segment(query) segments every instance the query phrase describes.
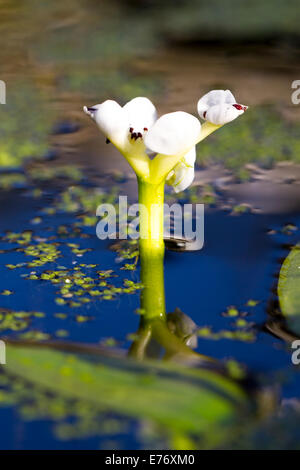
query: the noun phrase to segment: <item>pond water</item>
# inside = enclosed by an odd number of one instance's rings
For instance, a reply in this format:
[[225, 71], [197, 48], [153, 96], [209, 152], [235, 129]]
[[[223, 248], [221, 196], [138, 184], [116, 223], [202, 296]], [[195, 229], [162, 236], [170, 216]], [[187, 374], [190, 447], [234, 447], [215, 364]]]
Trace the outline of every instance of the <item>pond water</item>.
[[[193, 252], [179, 252], [167, 251], [165, 259], [165, 286], [167, 311], [172, 312], [178, 308], [192, 319], [199, 329], [197, 352], [223, 361], [235, 359], [263, 383], [280, 384], [284, 398], [295, 398], [300, 380], [291, 369], [291, 349], [265, 329], [267, 313], [274, 298], [280, 261], [288, 252], [287, 246], [296, 243], [300, 217], [299, 213], [277, 214], [243, 214], [235, 216], [225, 211], [207, 208], [205, 216], [205, 244], [202, 250]], [[47, 279], [27, 279], [45, 273], [64, 271], [74, 274], [74, 268], [83, 265], [80, 269], [87, 276], [95, 277], [95, 270], [107, 271], [112, 269], [117, 277], [108, 280], [121, 287], [124, 279], [139, 282], [139, 270], [129, 271], [120, 270], [124, 263], [120, 262], [116, 252], [110, 249], [111, 242], [97, 240], [94, 227], [82, 227], [79, 233], [73, 233], [78, 216], [61, 210], [53, 215], [45, 214], [45, 207], [53, 207], [58, 194], [57, 189], [47, 187], [39, 198], [32, 196], [32, 188], [1, 192], [2, 222], [1, 262], [3, 273], [1, 291], [10, 291], [11, 295], [1, 295], [2, 329], [5, 338], [55, 340], [67, 342], [100, 344], [112, 349], [128, 349], [139, 324], [139, 315], [133, 313], [139, 308], [139, 292], [116, 294], [112, 300], [95, 297], [88, 303], [80, 304], [80, 296], [75, 296], [76, 306], [57, 304], [58, 288]], [[1, 441], [2, 448], [80, 448], [109, 447], [113, 442], [122, 448], [134, 448], [149, 444], [146, 437], [141, 438], [137, 422], [119, 416], [117, 429], [126, 427], [126, 432], [117, 432], [101, 429], [95, 431], [96, 436], [81, 436], [61, 440], [53, 430], [55, 426], [38, 403], [31, 403], [32, 418], [22, 414], [22, 402], [25, 398], [21, 396], [13, 407], [0, 409], [7, 430]], [[50, 240], [52, 244], [58, 241], [61, 257], [37, 267], [26, 266], [33, 257], [22, 252], [22, 246], [6, 236], [15, 232], [19, 241], [22, 233], [30, 233], [34, 246]], [[68, 421], [72, 410], [58, 411], [58, 416], [50, 416], [54, 422]], [[92, 250], [79, 255], [72, 251], [74, 245]], [[12, 317], [5, 326], [4, 318], [9, 316], [12, 311]], [[105, 429], [105, 420], [102, 415], [99, 419]], [[7, 392], [6, 402], [13, 392]], [[112, 409], [112, 420], [116, 419]], [[95, 191], [88, 187], [86, 191]]]
[[[1, 76], [9, 85], [6, 106], [1, 108], [0, 193], [0, 326], [1, 336], [7, 343], [7, 366], [2, 367], [0, 378], [1, 449], [88, 449], [268, 447], [298, 447], [300, 373], [291, 362], [291, 345], [272, 333], [271, 322], [282, 328], [277, 296], [277, 282], [282, 261], [300, 238], [298, 120], [289, 104], [289, 84], [299, 69], [276, 51], [264, 49], [264, 59], [258, 58], [251, 47], [242, 53], [231, 44], [226, 51], [217, 47], [168, 47], [157, 44], [157, 34], [151, 25], [134, 28], [135, 37], [127, 31], [138, 24], [138, 18], [130, 14], [131, 23], [125, 28], [121, 19], [124, 12], [107, 5], [102, 11], [93, 1], [72, 9], [68, 1], [63, 8], [55, 1], [52, 7], [39, 6], [33, 1], [28, 9], [9, 1], [0, 3], [1, 30], [7, 34], [7, 49], [1, 51]], [[118, 194], [126, 194], [133, 203], [137, 201], [137, 186], [127, 164], [81, 113], [82, 106], [112, 97], [124, 101], [138, 95], [148, 95], [161, 103], [160, 112], [181, 108], [191, 113], [199, 91], [218, 86], [234, 88], [253, 109], [247, 122], [251, 131], [239, 126], [236, 132], [242, 144], [228, 147], [227, 134], [223, 134], [199, 155], [195, 186], [175, 200], [205, 203], [205, 244], [200, 251], [166, 251], [164, 268], [166, 305], [170, 328], [187, 329], [197, 346], [196, 352], [217, 360], [217, 365], [207, 367], [237, 386], [236, 392], [213, 375], [208, 379], [198, 363], [194, 370], [189, 363], [177, 372], [161, 360], [162, 354], [154, 340], [144, 365], [126, 357], [142, 320], [139, 311], [141, 290], [139, 266], [134, 246], [99, 240], [96, 235], [96, 207], [103, 202], [116, 202]], [[167, 416], [161, 421], [154, 410], [141, 402], [136, 413], [123, 397], [133, 403], [141, 393], [155, 394], [152, 375], [158, 379]], [[242, 437], [211, 437], [222, 428], [227, 432], [235, 429], [228, 418], [217, 418], [224, 395], [232, 405], [243, 431]], [[198, 374], [200, 417], [184, 417], [184, 385], [193, 397], [194, 390], [190, 374]], [[69, 353], [74, 358], [73, 372], [78, 372], [78, 393], [61, 376], [68, 377]], [[215, 398], [204, 432], [199, 423], [206, 401]], [[239, 392], [247, 404], [255, 400], [255, 407], [246, 413], [234, 402]], [[84, 377], [89, 367], [98, 379], [89, 392]], [[165, 377], [177, 380], [178, 394], [163, 386]], [[54, 380], [49, 371], [52, 360], [64, 369]], [[271, 82], [266, 95], [262, 94], [262, 83]], [[44, 343], [49, 346], [50, 356], [44, 360]], [[173, 419], [177, 401], [183, 408]], [[167, 201], [174, 201], [175, 196], [168, 190]], [[23, 362], [28, 350], [32, 363]], [[36, 19], [28, 13], [37, 7]], [[279, 93], [283, 105], [277, 112]], [[142, 36], [148, 47], [139, 42]]]

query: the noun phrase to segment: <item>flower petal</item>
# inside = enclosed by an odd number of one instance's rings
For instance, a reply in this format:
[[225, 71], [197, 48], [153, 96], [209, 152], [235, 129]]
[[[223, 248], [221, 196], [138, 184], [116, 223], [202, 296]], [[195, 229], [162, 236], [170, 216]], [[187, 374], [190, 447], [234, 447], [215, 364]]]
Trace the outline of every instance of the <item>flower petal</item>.
[[116, 101], [108, 100], [100, 104], [95, 105], [89, 108], [83, 107], [84, 111], [94, 119], [100, 129], [109, 140], [118, 147], [122, 149], [128, 144], [128, 135], [129, 123], [127, 114], [121, 106]]
[[236, 103], [235, 97], [233, 95], [229, 90], [212, 90], [212, 91], [203, 96], [198, 102], [197, 108], [199, 113], [200, 117], [216, 125], [222, 125], [231, 121], [238, 117], [239, 115], [243, 114], [247, 107]]
[[143, 97], [136, 97], [123, 106], [123, 110], [127, 113], [129, 124], [129, 126], [133, 128], [135, 133], [142, 133], [142, 136], [146, 132], [152, 127], [154, 123], [157, 119], [157, 112], [155, 107], [151, 101], [147, 98]]
[[232, 104], [236, 103], [235, 97], [233, 95], [230, 90], [212, 90], [203, 96], [198, 102], [197, 108], [199, 114], [201, 118], [206, 119], [205, 114], [209, 108], [213, 106], [227, 103], [228, 104]]
[[191, 185], [194, 179], [194, 167], [187, 167], [180, 163], [178, 169], [173, 171], [175, 171], [175, 177], [169, 182], [167, 181], [168, 184], [172, 185], [173, 188], [175, 193], [178, 193], [183, 191]]
[[232, 105], [224, 104], [220, 105], [217, 105], [213, 106], [207, 110], [206, 116], [205, 119], [210, 122], [217, 125], [222, 125], [226, 123], [230, 122], [237, 118], [240, 115], [244, 113], [244, 109], [240, 109], [240, 110], [236, 108]]
[[184, 190], [191, 185], [194, 179], [194, 165], [196, 158], [196, 149], [194, 146], [185, 156], [175, 167], [170, 173], [167, 178], [167, 183], [172, 186], [176, 193], [180, 192]]
[[201, 125], [198, 119], [188, 113], [180, 111], [163, 115], [155, 122], [154, 126], [150, 129], [145, 138], [145, 143], [147, 148], [154, 152], [166, 155], [174, 155], [183, 154], [189, 151], [192, 146], [196, 143], [201, 131]]
[[188, 166], [194, 166], [194, 164], [196, 160], [196, 148], [195, 146], [183, 157], [182, 161]]

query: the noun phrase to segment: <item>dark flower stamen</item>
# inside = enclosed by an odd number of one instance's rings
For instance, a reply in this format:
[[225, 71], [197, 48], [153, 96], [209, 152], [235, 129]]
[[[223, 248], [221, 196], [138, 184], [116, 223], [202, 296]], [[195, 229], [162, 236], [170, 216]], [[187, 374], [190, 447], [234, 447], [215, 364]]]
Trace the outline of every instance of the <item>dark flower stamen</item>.
[[106, 144], [112, 143], [111, 142], [107, 137], [106, 139]]
[[233, 108], [234, 107], [238, 110], [246, 111], [247, 110], [247, 106], [245, 106], [238, 104], [233, 104]]
[[130, 127], [129, 130], [129, 131], [131, 135], [131, 139], [134, 139], [135, 141], [139, 138], [143, 139], [141, 138], [143, 137], [141, 132], [134, 132], [134, 128]]

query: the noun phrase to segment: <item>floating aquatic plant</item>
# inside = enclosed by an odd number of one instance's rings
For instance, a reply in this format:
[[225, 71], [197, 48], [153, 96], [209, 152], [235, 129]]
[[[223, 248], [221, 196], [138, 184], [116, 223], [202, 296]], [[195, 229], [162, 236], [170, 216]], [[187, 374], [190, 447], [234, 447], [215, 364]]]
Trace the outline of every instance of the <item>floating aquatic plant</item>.
[[300, 245], [296, 244], [292, 249], [284, 261], [281, 267], [278, 284], [278, 293], [280, 308], [285, 319], [289, 330], [299, 336], [300, 332], [300, 297], [299, 293], [300, 281]]
[[20, 331], [24, 330], [29, 327], [31, 320], [35, 318], [40, 318], [45, 316], [43, 312], [38, 312], [16, 311], [12, 311], [14, 310], [0, 308], [0, 332], [7, 331]]
[[[100, 271], [99, 269], [95, 271], [96, 265], [89, 265], [81, 264], [70, 269], [62, 269], [45, 271], [39, 275], [33, 274], [26, 275], [26, 279], [33, 280], [48, 281], [59, 288], [55, 301], [57, 305], [68, 305], [72, 307], [77, 307], [90, 302], [94, 299], [113, 300], [119, 295], [123, 293], [130, 294], [134, 293], [141, 288], [141, 284], [128, 279], [123, 279], [123, 285], [116, 286], [107, 280], [110, 278], [117, 277], [112, 270]], [[86, 275], [85, 269], [90, 270], [90, 275]]]

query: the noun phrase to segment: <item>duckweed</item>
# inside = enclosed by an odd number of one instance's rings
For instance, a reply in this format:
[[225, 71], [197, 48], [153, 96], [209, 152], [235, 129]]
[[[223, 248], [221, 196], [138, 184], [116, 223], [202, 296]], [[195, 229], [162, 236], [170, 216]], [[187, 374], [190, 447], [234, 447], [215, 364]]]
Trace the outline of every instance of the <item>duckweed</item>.
[[26, 176], [20, 173], [12, 173], [10, 174], [6, 174], [0, 175], [0, 189], [7, 190], [14, 188], [22, 187], [26, 186], [27, 182]]
[[138, 240], [121, 240], [111, 246], [111, 249], [117, 253], [117, 259], [120, 263], [126, 260], [133, 260], [133, 263], [125, 263], [121, 269], [126, 270], [134, 270], [136, 269], [139, 257]]
[[231, 307], [228, 307], [226, 311], [223, 313], [222, 314], [223, 316], [228, 317], [237, 317], [239, 314], [239, 312], [237, 308], [233, 306], [229, 306]]
[[4, 289], [1, 293], [0, 291], [0, 295], [8, 296], [13, 294], [13, 291], [6, 289]]
[[34, 329], [26, 332], [19, 335], [19, 339], [33, 341], [46, 341], [50, 339], [50, 334], [37, 330]]
[[209, 326], [204, 328], [200, 328], [197, 333], [199, 337], [214, 340], [226, 339], [243, 341], [246, 342], [254, 342], [256, 339], [256, 335], [254, 331], [236, 330], [237, 331], [225, 330], [221, 330], [215, 333]]
[[80, 210], [89, 213], [94, 216], [97, 208], [100, 204], [105, 203], [109, 203], [113, 204], [118, 196], [119, 193], [117, 188], [112, 188], [110, 192], [108, 193], [103, 190], [96, 188], [85, 188], [81, 186], [72, 186], [60, 194], [57, 201], [55, 202], [55, 206], [57, 210], [65, 212], [77, 212]]
[[[111, 270], [106, 270], [102, 271], [96, 270], [97, 265], [84, 265], [72, 267], [68, 269], [54, 270], [49, 270], [45, 271], [40, 274], [30, 274], [26, 277], [31, 280], [49, 281], [60, 289], [55, 292], [59, 295], [55, 299], [56, 305], [68, 305], [71, 307], [79, 307], [84, 304], [88, 303], [95, 299], [112, 300], [119, 294], [131, 294], [142, 288], [141, 284], [125, 278], [122, 286], [116, 286], [106, 281], [107, 278], [119, 277]], [[82, 270], [86, 267], [93, 272], [93, 276], [88, 275]]]
[[188, 203], [192, 204], [201, 203], [210, 206], [215, 206], [218, 201], [218, 196], [215, 191], [212, 185], [208, 184], [198, 185], [190, 187], [183, 192], [175, 193], [166, 193], [166, 201], [171, 203], [177, 201], [184, 203]]
[[26, 245], [30, 243], [33, 235], [32, 231], [26, 230], [24, 231], [19, 233], [11, 232], [7, 232], [5, 236], [1, 237], [2, 241], [6, 241], [12, 243], [16, 243], [20, 245]]
[[255, 325], [254, 323], [246, 320], [247, 312], [241, 312], [234, 306], [229, 306], [226, 311], [222, 313], [222, 316], [226, 317], [229, 319], [234, 319], [234, 321], [231, 325], [234, 330], [224, 329], [220, 330], [216, 332], [212, 330], [211, 326], [200, 327], [197, 331], [198, 337], [205, 338], [214, 340], [227, 339], [236, 340], [248, 342], [252, 342], [256, 340], [256, 331], [254, 327]]
[[30, 325], [33, 318], [39, 318], [44, 316], [44, 313], [40, 312], [15, 311], [7, 309], [0, 308], [0, 331], [21, 331], [27, 329]]
[[28, 267], [34, 267], [41, 266], [49, 262], [53, 262], [59, 257], [61, 256], [61, 252], [57, 248], [58, 244], [54, 243], [47, 243], [43, 242], [45, 243], [40, 243], [36, 245], [30, 245], [23, 249], [19, 248], [18, 251], [23, 251], [25, 255], [34, 257], [35, 259], [27, 264]]
[[83, 174], [81, 170], [77, 165], [73, 165], [47, 166], [44, 165], [40, 166], [34, 166], [28, 170], [28, 176], [34, 180], [46, 181], [53, 180], [59, 178], [64, 178], [69, 179], [75, 181], [79, 181], [83, 179]]
[[249, 299], [246, 304], [246, 306], [250, 307], [254, 307], [259, 304], [260, 301], [252, 299]]

